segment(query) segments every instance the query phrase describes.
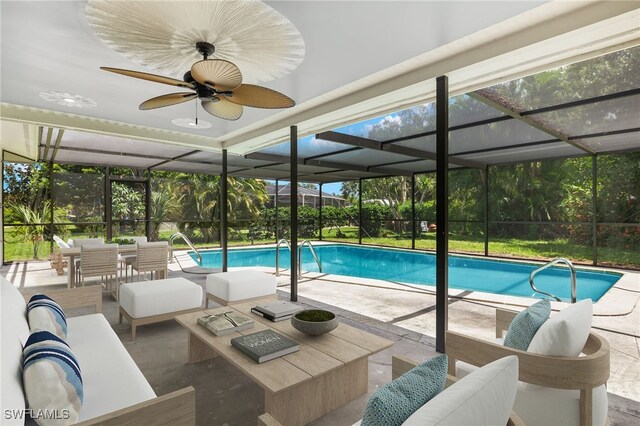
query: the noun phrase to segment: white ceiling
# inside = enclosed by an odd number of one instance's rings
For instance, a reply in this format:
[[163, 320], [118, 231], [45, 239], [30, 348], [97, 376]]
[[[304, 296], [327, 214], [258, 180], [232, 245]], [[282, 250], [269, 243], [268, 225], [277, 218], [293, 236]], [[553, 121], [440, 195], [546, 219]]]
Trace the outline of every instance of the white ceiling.
[[[195, 112], [195, 102], [149, 111], [138, 111], [138, 105], [146, 99], [176, 90], [168, 86], [128, 78], [99, 70], [100, 65], [147, 71], [102, 44], [89, 27], [84, 13], [85, 1], [4, 1], [0, 2], [1, 24], [1, 101], [7, 103], [99, 118], [154, 128], [218, 138], [273, 115], [279, 111], [246, 108], [244, 116], [235, 123], [209, 117], [201, 108], [198, 115], [214, 125], [206, 130], [183, 129], [172, 124], [171, 119], [192, 117]], [[269, 1], [270, 5], [289, 19], [300, 31], [306, 44], [306, 57], [300, 67], [288, 76], [265, 84], [290, 96], [299, 104], [340, 87], [523, 12], [545, 2], [537, 1], [508, 2], [352, 1]], [[40, 98], [40, 92], [52, 90], [77, 94], [96, 100], [98, 106], [93, 109], [82, 109], [54, 104]]]
[[[4, 120], [31, 122], [186, 145], [203, 149], [234, 148], [236, 152], [243, 153], [282, 138], [287, 126], [313, 118], [323, 117], [315, 127], [329, 128], [352, 117], [367, 115], [357, 104], [365, 98], [363, 88], [377, 86], [371, 94], [385, 94], [380, 78], [394, 91], [393, 78], [418, 68], [405, 65], [425, 65], [443, 51], [442, 46], [461, 46], [460, 40], [490, 42], [499, 41], [501, 21], [511, 22], [510, 29], [513, 40], [502, 40], [501, 50], [477, 49], [477, 61], [488, 60], [481, 53], [495, 55], [525, 46], [531, 41], [545, 40], [546, 28], [538, 28], [536, 37], [527, 36], [528, 17], [509, 19], [531, 9], [542, 10], [549, 6], [550, 12], [531, 15], [539, 19], [563, 18], [554, 27], [550, 24], [548, 37], [598, 22], [603, 18], [587, 8], [596, 2], [568, 2], [560, 5], [537, 1], [273, 1], [266, 2], [292, 21], [303, 36], [306, 46], [306, 57], [300, 67], [289, 75], [263, 85], [283, 92], [297, 101], [297, 107], [282, 112], [247, 108], [242, 118], [235, 123], [210, 117], [201, 108], [198, 115], [213, 124], [211, 128], [200, 130], [179, 128], [171, 123], [172, 119], [194, 117], [195, 102], [149, 111], [138, 111], [138, 105], [146, 99], [174, 91], [169, 86], [133, 79], [99, 70], [100, 65], [147, 71], [103, 45], [88, 27], [84, 13], [85, 1], [4, 1], [0, 3], [1, 27], [0, 91]], [[80, 109], [47, 102], [39, 96], [40, 92], [53, 90], [90, 97], [98, 103], [96, 108]], [[379, 100], [370, 113], [418, 101], [405, 93], [391, 100]], [[635, 7], [619, 5], [625, 2], [613, 2], [601, 9], [614, 16]], [[421, 79], [403, 79], [404, 90], [426, 90], [410, 86]], [[474, 54], [467, 54], [467, 60], [450, 69], [462, 69], [474, 61]], [[353, 99], [340, 104], [335, 93], [349, 94]], [[93, 137], [92, 147], [107, 142]], [[357, 114], [337, 107], [360, 108]], [[517, 26], [523, 26], [522, 38], [518, 39]], [[434, 77], [425, 72], [423, 81]], [[459, 80], [469, 77], [462, 71]], [[582, 3], [586, 12], [579, 14]], [[637, 30], [630, 38], [638, 38]]]

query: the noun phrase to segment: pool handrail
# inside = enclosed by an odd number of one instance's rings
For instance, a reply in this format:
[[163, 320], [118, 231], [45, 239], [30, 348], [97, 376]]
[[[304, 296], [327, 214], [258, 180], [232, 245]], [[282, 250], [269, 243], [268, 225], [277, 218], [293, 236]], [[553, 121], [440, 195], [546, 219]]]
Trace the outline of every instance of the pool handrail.
[[288, 240], [283, 238], [278, 241], [276, 245], [275, 253], [276, 261], [276, 271], [275, 275], [280, 277], [279, 266], [279, 250], [281, 243], [285, 243], [288, 247], [291, 252], [291, 246]]
[[175, 232], [177, 233], [172, 234], [169, 239], [169, 244], [172, 248], [173, 247], [173, 243], [175, 239], [179, 237], [183, 239], [192, 251], [194, 251], [198, 259], [200, 267], [201, 266], [203, 265], [203, 260], [201, 255], [199, 252], [193, 245], [187, 236], [180, 232]]
[[301, 276], [302, 272], [302, 249], [305, 244], [308, 245], [314, 259], [318, 266], [320, 274], [322, 271], [322, 267], [320, 261], [310, 240], [303, 240], [298, 247], [298, 276]]
[[529, 278], [529, 282], [531, 287], [535, 292], [543, 294], [549, 296], [553, 298], [557, 301], [561, 301], [561, 299], [554, 295], [550, 293], [537, 289], [534, 284], [534, 276], [539, 272], [547, 268], [559, 263], [564, 263], [569, 267], [571, 274], [571, 302], [572, 304], [576, 303], [576, 271], [574, 266], [571, 261], [565, 258], [559, 257], [554, 259], [537, 269], [531, 272]]

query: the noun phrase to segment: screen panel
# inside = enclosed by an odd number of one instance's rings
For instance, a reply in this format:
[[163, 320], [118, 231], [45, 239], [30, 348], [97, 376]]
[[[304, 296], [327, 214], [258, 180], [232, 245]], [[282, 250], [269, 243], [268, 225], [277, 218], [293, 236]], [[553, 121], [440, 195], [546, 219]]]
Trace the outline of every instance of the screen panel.
[[460, 155], [456, 157], [464, 159], [476, 160], [485, 162], [489, 164], [494, 164], [514, 162], [561, 157], [585, 155], [585, 152], [575, 147], [564, 142], [554, 142], [533, 146], [519, 147], [503, 150], [498, 150], [466, 155]]
[[577, 136], [635, 128], [640, 127], [640, 95], [633, 95], [595, 103], [577, 106], [549, 112], [531, 115], [531, 117], [547, 121], [554, 127], [571, 136]]
[[585, 99], [622, 92], [640, 87], [640, 46], [635, 46], [627, 49], [611, 53], [598, 57], [493, 86], [488, 89], [508, 99], [514, 104], [525, 110], [530, 110]]
[[516, 145], [545, 140], [552, 139], [550, 135], [523, 122], [516, 120], [508, 120], [500, 122], [493, 123], [452, 131], [450, 133], [450, 140], [449, 144], [450, 154], [458, 155], [467, 151], [473, 151], [481, 149], [494, 148], [503, 146]]
[[636, 151], [640, 150], [640, 132], [632, 132], [628, 133], [607, 135], [593, 138], [580, 139], [580, 142], [586, 146], [598, 152], [606, 153], [612, 151], [632, 150]]

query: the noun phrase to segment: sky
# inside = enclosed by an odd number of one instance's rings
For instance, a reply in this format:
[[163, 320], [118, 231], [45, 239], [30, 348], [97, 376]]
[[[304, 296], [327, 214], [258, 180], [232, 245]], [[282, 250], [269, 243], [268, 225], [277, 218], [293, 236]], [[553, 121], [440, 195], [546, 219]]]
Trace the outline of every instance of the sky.
[[[304, 158], [330, 152], [344, 148], [344, 145], [329, 141], [317, 139], [312, 135], [299, 139], [298, 144], [298, 150], [299, 156]], [[374, 118], [335, 129], [336, 132], [357, 136], [367, 137], [370, 129], [377, 125], [385, 125], [399, 121], [399, 115], [395, 113], [379, 117]], [[286, 142], [266, 148], [260, 151], [261, 152], [282, 155], [289, 155], [290, 151], [290, 143]], [[323, 192], [335, 195], [341, 195], [342, 182], [336, 183], [327, 183], [323, 184]], [[269, 184], [275, 184], [275, 181], [268, 180]]]

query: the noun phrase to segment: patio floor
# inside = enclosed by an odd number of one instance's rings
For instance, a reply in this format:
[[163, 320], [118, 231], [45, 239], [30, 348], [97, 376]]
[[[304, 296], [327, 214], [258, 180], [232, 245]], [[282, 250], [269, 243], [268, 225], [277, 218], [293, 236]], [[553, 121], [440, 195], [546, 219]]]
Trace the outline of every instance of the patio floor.
[[[379, 386], [391, 380], [391, 354], [401, 354], [419, 361], [425, 360], [435, 355], [435, 297], [430, 292], [400, 285], [372, 280], [352, 279], [336, 276], [306, 277], [299, 282], [299, 301], [309, 306], [326, 307], [337, 313], [341, 321], [394, 341], [394, 346], [369, 358], [369, 393], [317, 420], [313, 425], [351, 425], [359, 419], [369, 395]], [[103, 313], [157, 394], [162, 395], [189, 385], [196, 388], [197, 423], [204, 425], [254, 425], [258, 415], [263, 412], [264, 402], [260, 387], [219, 357], [212, 360], [192, 365], [185, 364], [187, 336], [182, 327], [172, 321], [139, 327], [137, 341], [131, 341], [128, 324], [118, 324], [117, 302], [105, 293], [103, 300]], [[629, 295], [636, 299], [630, 314], [614, 316], [594, 316], [593, 327], [611, 344], [611, 377], [608, 384], [611, 425], [639, 424], [640, 420], [640, 309], [638, 289], [629, 289]], [[493, 335], [494, 321], [492, 303], [473, 300], [451, 299], [449, 307], [449, 329], [490, 339]], [[57, 276], [47, 262], [17, 262], [1, 267], [0, 273], [20, 288], [32, 287], [59, 288], [66, 286], [67, 275]], [[203, 285], [205, 275], [184, 273], [176, 263], [171, 263], [169, 276], [181, 276]], [[281, 276], [278, 295], [284, 299], [288, 298], [288, 276]], [[82, 314], [82, 310], [70, 314]]]

